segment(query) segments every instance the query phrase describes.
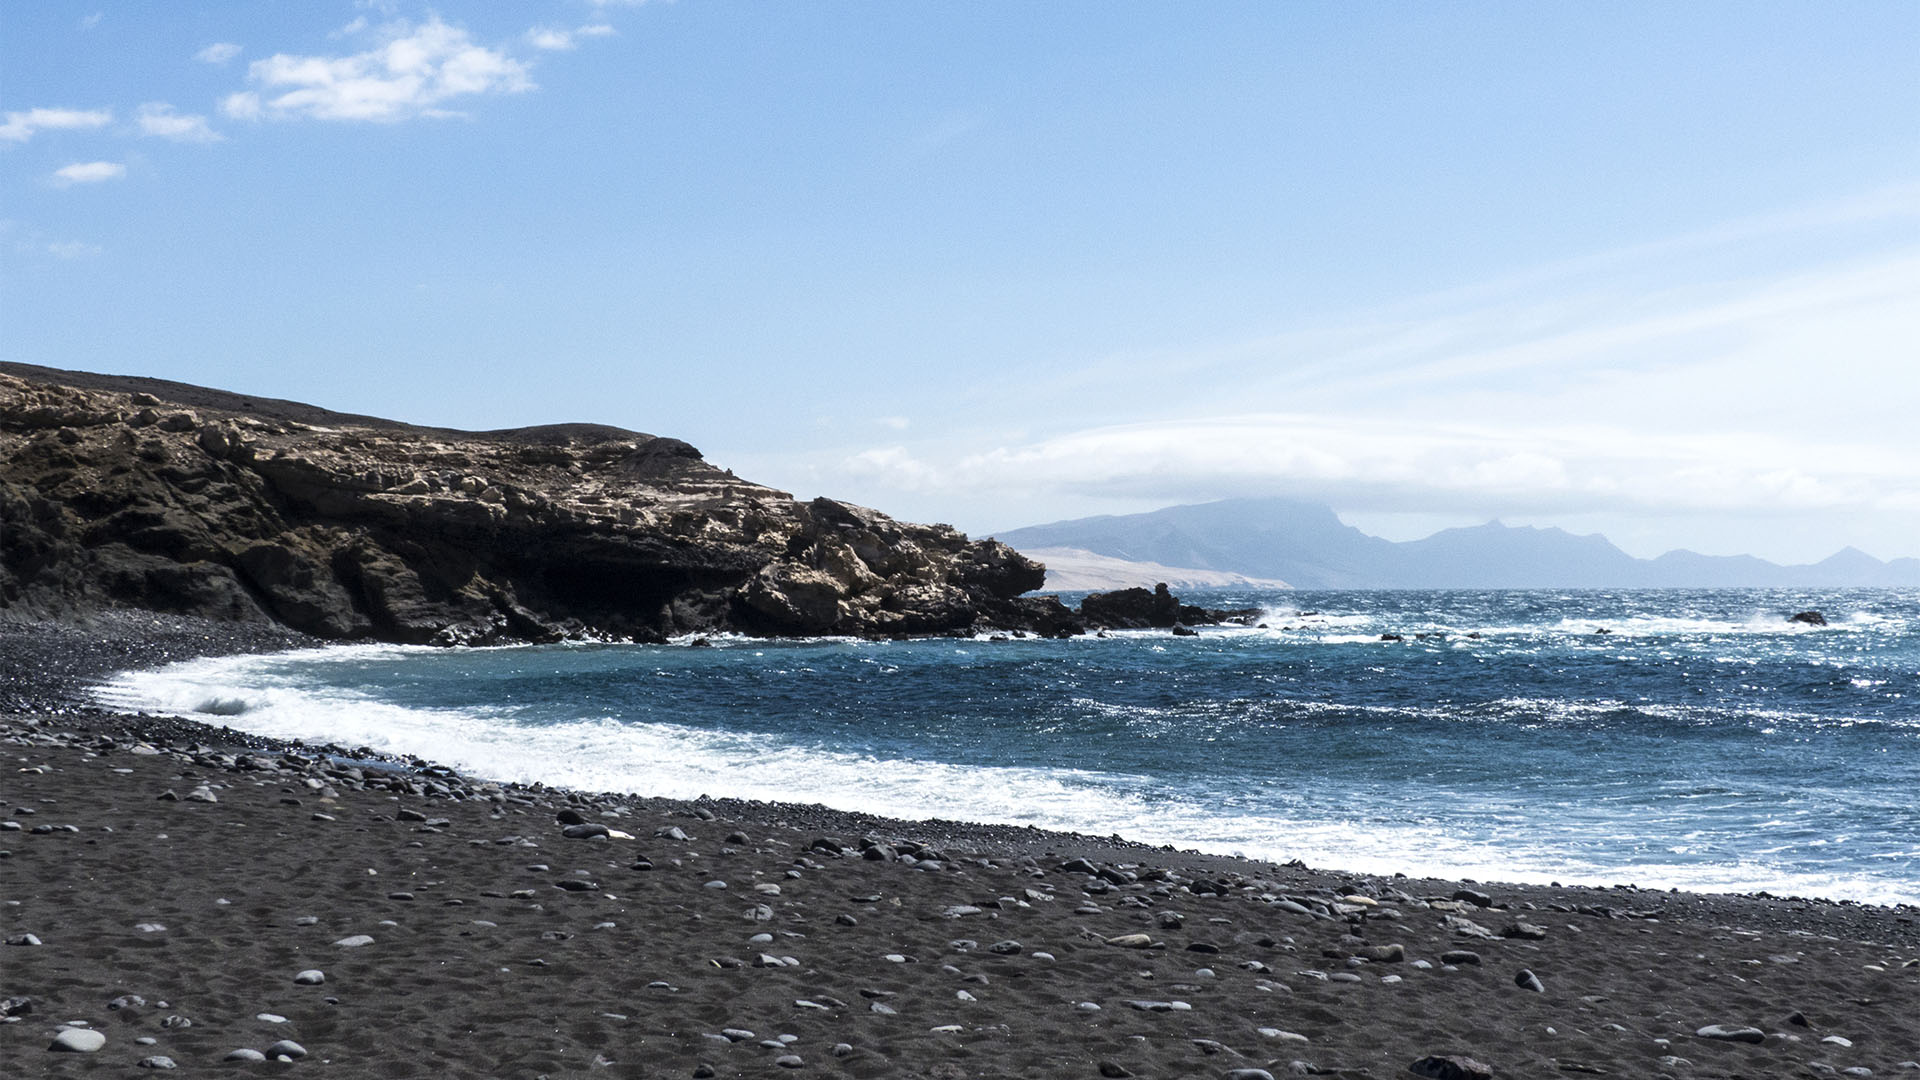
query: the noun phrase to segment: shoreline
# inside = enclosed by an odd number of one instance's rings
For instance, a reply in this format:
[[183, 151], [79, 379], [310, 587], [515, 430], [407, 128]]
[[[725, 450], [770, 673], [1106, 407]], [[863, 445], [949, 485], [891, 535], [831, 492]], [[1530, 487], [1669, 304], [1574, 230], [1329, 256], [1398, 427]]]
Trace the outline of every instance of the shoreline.
[[[204, 726], [240, 746], [301, 750], [323, 745], [346, 754], [341, 743], [285, 734], [263, 734], [227, 727], [215, 714], [148, 713], [103, 702], [85, 691], [121, 673], [194, 660], [357, 648], [435, 650], [449, 647], [370, 642], [336, 642], [268, 628], [244, 626], [231, 633], [231, 624], [132, 613], [133, 623], [157, 622], [160, 630], [149, 639], [124, 643], [120, 656], [107, 666], [92, 666], [86, 675], [69, 675], [53, 692], [36, 695], [41, 704], [134, 718], [165, 718], [179, 723]], [[1293, 852], [1263, 853], [1190, 847], [1191, 838], [1164, 835], [1145, 841], [1129, 835], [1082, 833], [1070, 827], [928, 816], [902, 816], [793, 799], [728, 796], [651, 795], [627, 790], [600, 790], [563, 783], [545, 783], [546, 787], [576, 791], [602, 799], [651, 799], [671, 803], [704, 801], [736, 807], [766, 807], [768, 819], [797, 815], [816, 821], [835, 814], [864, 828], [936, 828], [947, 834], [991, 838], [1057, 836], [1081, 843], [1252, 863], [1300, 862]], [[1474, 877], [1434, 873], [1432, 864], [1417, 868], [1407, 863], [1362, 870], [1333, 858], [1317, 868], [1350, 876], [1466, 882], [1518, 889], [1576, 889], [1592, 892], [1623, 890], [1881, 909], [1920, 916], [1920, 900], [1894, 902], [1788, 891], [1777, 887], [1725, 890], [1668, 882], [1648, 885], [1633, 879], [1633, 867], [1621, 867], [1611, 879], [1586, 879], [1540, 872], [1532, 880], [1501, 877], [1497, 871]], [[697, 646], [728, 635], [687, 634], [664, 643], [604, 642], [519, 643], [450, 648], [485, 650], [635, 644]], [[63, 657], [96, 653], [93, 628], [54, 625], [55, 632], [78, 641], [60, 651]], [[409, 759], [406, 751], [352, 747], [358, 755], [395, 760]], [[858, 642], [865, 639], [832, 636], [770, 641], [811, 644]], [[462, 773], [468, 778], [510, 784], [477, 768]], [[415, 762], [464, 769], [445, 760], [412, 758]], [[0, 658], [0, 689], [9, 685], [5, 660]], [[1155, 634], [1149, 630], [1112, 630], [1113, 635]], [[9, 643], [7, 625], [0, 622], [0, 647]], [[0, 690], [0, 712], [7, 712], [4, 690]], [[515, 784], [532, 784], [539, 777], [529, 776]], [[741, 643], [770, 640], [740, 637]]]
[[[353, 749], [280, 742], [194, 721], [110, 712], [81, 703], [84, 686], [117, 671], [187, 659], [324, 644], [275, 629], [126, 613], [90, 625], [0, 623], [0, 746], [20, 761], [0, 778], [0, 814], [23, 827], [0, 834], [0, 938], [34, 935], [43, 945], [0, 948], [0, 998], [29, 997], [32, 1009], [0, 1025], [0, 1061], [22, 1062], [21, 1075], [65, 1075], [99, 1062], [169, 1056], [188, 1068], [291, 1037], [310, 1054], [291, 1069], [331, 1063], [350, 1075], [784, 1075], [794, 1070], [833, 1076], [1228, 1075], [1235, 1069], [1373, 1076], [1402, 1074], [1421, 1057], [1477, 1058], [1501, 1077], [1604, 1069], [1616, 1074], [1694, 1076], [1900, 1069], [1920, 1054], [1920, 910], [1816, 899], [1416, 879], [1274, 864], [1024, 827], [894, 820], [812, 806], [719, 799], [684, 801], [489, 783], [416, 761], [408, 772], [327, 760]], [[60, 1021], [84, 1020], [110, 1038], [94, 1055], [47, 1052]], [[569, 839], [565, 817], [631, 836]], [[1699, 1035], [1711, 1024], [1752, 1031], [1758, 1043]], [[298, 970], [332, 968], [320, 987], [292, 983]], [[377, 939], [364, 949], [335, 944], [357, 933]]]
[[[135, 611], [114, 611], [79, 625], [44, 621], [0, 624], [0, 715], [91, 716], [88, 730], [175, 733], [201, 731], [222, 747], [302, 753], [316, 750], [425, 767], [450, 768], [442, 762], [360, 747], [251, 733], [206, 719], [114, 709], [95, 700], [86, 691], [119, 673], [196, 660], [387, 644], [335, 642], [264, 624], [237, 624]], [[601, 800], [642, 800], [668, 804], [759, 808], [766, 819], [844, 820], [851, 827], [903, 830], [934, 829], [944, 834], [1005, 842], [1043, 837], [1124, 851], [1150, 851], [1260, 865], [1278, 861], [1249, 855], [1211, 852], [1135, 840], [1116, 834], [1098, 836], [1065, 829], [943, 818], [902, 818], [811, 803], [724, 797], [675, 798], [620, 791], [588, 791], [560, 785], [512, 782], [462, 773], [464, 779], [519, 789], [571, 792]], [[1622, 891], [1884, 910], [1920, 921], [1920, 904], [1882, 904], [1843, 898], [1752, 892], [1718, 892], [1623, 883], [1548, 883], [1413, 875], [1414, 880], [1463, 883], [1511, 889], [1574, 889], [1586, 892]], [[1409, 879], [1406, 873], [1315, 867], [1322, 872], [1349, 876]], [[536, 642], [471, 648], [532, 648]]]

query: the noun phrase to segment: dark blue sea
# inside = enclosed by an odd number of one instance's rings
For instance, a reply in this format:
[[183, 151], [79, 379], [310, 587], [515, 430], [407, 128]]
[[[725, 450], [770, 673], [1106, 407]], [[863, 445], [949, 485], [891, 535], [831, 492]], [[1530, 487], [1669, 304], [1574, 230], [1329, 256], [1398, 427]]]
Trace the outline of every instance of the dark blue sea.
[[[1741, 891], [1920, 904], [1920, 592], [1904, 590], [1257, 592], [1190, 592], [1188, 602], [1264, 609], [1266, 628], [1209, 628], [1191, 639], [1151, 630], [1069, 640], [773, 641], [719, 637], [709, 647], [608, 644], [472, 649], [353, 646], [271, 656], [215, 659], [120, 676], [100, 692], [113, 705], [198, 716], [255, 732], [419, 755], [487, 777], [679, 797], [715, 795], [816, 803], [904, 818], [936, 817], [1035, 825], [1363, 872]], [[1819, 609], [1828, 626], [1791, 623], [1788, 614]]]

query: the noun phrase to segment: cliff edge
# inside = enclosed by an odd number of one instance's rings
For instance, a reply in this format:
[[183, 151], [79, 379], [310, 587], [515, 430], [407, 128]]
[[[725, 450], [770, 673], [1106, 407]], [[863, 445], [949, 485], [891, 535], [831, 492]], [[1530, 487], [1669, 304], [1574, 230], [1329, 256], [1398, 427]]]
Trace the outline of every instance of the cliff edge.
[[598, 425], [564, 425], [481, 432], [429, 428], [163, 381], [0, 364], [0, 617], [71, 619], [114, 608], [134, 608], [243, 621], [271, 621], [326, 639], [450, 644], [608, 637], [656, 641], [673, 634], [726, 630], [765, 635], [912, 636], [1007, 628], [1051, 635], [1080, 632], [1080, 620], [1054, 598], [1021, 596], [1044, 585], [1044, 567], [996, 541], [973, 541], [949, 526], [900, 523], [879, 512], [823, 498], [807, 502], [716, 468], [685, 442]]

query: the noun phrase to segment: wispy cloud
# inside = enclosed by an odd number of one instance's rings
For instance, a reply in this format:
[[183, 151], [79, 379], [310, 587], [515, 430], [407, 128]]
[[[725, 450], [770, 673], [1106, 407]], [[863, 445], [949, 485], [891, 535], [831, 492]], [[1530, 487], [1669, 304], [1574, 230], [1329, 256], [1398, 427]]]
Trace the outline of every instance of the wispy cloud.
[[104, 12], [95, 12], [78, 19], [77, 28], [81, 31], [89, 31], [100, 25], [104, 18]]
[[203, 143], [220, 141], [225, 137], [211, 129], [207, 118], [203, 115], [178, 113], [172, 105], [160, 102], [152, 102], [140, 105], [134, 117], [143, 136], [166, 138], [174, 141]]
[[239, 56], [243, 50], [239, 44], [228, 42], [217, 42], [207, 46], [194, 55], [195, 60], [212, 65], [224, 65]]
[[101, 128], [112, 122], [112, 112], [106, 109], [86, 110], [63, 108], [34, 108], [27, 110], [6, 112], [0, 123], [0, 140], [22, 142], [29, 140], [35, 133], [45, 130], [84, 130]]
[[993, 491], [1019, 495], [1068, 494], [1168, 500], [1280, 493], [1330, 498], [1349, 506], [1390, 509], [1498, 513], [1618, 511], [1675, 512], [1901, 508], [1920, 498], [1920, 453], [1889, 453], [1885, 446], [1809, 442], [1767, 433], [1659, 434], [1618, 426], [1494, 428], [1360, 416], [1262, 414], [1154, 422], [1092, 429], [963, 457], [945, 464], [923, 460], [898, 445], [863, 451], [841, 463], [845, 473], [907, 491]]
[[62, 260], [73, 261], [98, 256], [103, 250], [99, 245], [78, 241], [57, 241], [46, 244], [47, 253]]
[[528, 30], [525, 36], [527, 42], [535, 48], [547, 51], [566, 51], [576, 49], [582, 39], [615, 35], [616, 29], [607, 23], [594, 23], [571, 29], [548, 27], [535, 27]]
[[[1370, 511], [1469, 514], [1761, 515], [1838, 512], [1920, 522], [1920, 433], [1910, 414], [1919, 394], [1920, 204], [1910, 195], [1871, 198], [1651, 245], [1633, 252], [1454, 291], [1441, 304], [1410, 303], [1226, 346], [1094, 360], [1069, 376], [1025, 387], [1038, 401], [1071, 401], [1108, 422], [968, 445], [932, 432], [926, 440], [855, 449], [828, 468], [859, 488], [977, 499], [1182, 501], [1250, 494], [1294, 494]], [[1840, 237], [1868, 236], [1866, 251], [1834, 261]]]
[[55, 183], [61, 186], [97, 183], [122, 178], [126, 172], [126, 166], [122, 163], [103, 161], [68, 164], [52, 173]]
[[467, 31], [434, 17], [423, 23], [394, 22], [380, 29], [381, 43], [363, 52], [337, 57], [278, 54], [249, 64], [248, 79], [259, 88], [227, 96], [221, 107], [229, 116], [242, 119], [307, 117], [326, 120], [392, 122], [418, 117], [455, 115], [443, 106], [460, 98], [492, 93], [517, 93], [534, 89], [527, 65], [502, 51], [475, 43]]

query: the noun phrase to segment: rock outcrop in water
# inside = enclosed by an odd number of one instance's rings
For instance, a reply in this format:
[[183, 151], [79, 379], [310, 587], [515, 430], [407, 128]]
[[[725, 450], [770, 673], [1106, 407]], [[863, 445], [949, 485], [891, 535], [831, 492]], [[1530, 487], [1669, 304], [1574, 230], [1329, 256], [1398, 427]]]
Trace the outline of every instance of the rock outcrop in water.
[[451, 643], [609, 636], [648, 640], [690, 631], [735, 630], [758, 634], [927, 635], [994, 627], [1053, 634], [1078, 631], [1079, 619], [1057, 599], [1020, 596], [1043, 585], [1044, 568], [996, 541], [972, 541], [949, 526], [901, 523], [875, 511], [822, 498], [806, 502], [716, 468], [685, 442], [601, 426], [566, 425], [478, 433], [424, 428], [188, 386], [6, 365], [0, 378], [0, 608], [27, 617], [62, 617], [119, 607], [278, 623], [325, 638]]
[[670, 634], [724, 630], [766, 635], [914, 636], [1005, 629], [1057, 636], [1082, 632], [1086, 621], [1054, 597], [1022, 597], [1044, 583], [1044, 567], [996, 541], [972, 541], [950, 526], [905, 524], [871, 510], [823, 498], [804, 502], [711, 465], [685, 442], [598, 425], [562, 425], [484, 432], [428, 428], [172, 383], [0, 364], [0, 614], [68, 619], [118, 607], [279, 624], [323, 638], [422, 643], [485, 643], [603, 636], [657, 641]]

